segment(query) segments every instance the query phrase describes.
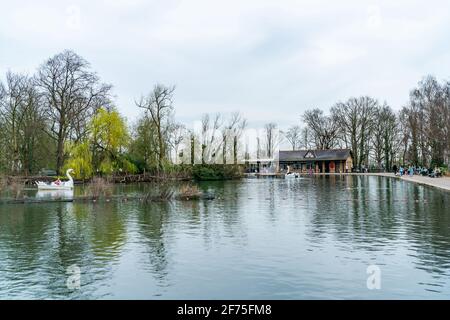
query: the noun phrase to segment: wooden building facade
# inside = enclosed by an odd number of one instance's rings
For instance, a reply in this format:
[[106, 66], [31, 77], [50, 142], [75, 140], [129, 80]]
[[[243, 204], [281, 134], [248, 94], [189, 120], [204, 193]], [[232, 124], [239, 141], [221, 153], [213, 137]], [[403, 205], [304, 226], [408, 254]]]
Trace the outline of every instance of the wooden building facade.
[[327, 150], [306, 150], [284, 151], [279, 151], [278, 162], [278, 172], [286, 172], [289, 167], [291, 171], [304, 173], [312, 172], [317, 173], [340, 173], [351, 172], [353, 165], [351, 149], [331, 149]]

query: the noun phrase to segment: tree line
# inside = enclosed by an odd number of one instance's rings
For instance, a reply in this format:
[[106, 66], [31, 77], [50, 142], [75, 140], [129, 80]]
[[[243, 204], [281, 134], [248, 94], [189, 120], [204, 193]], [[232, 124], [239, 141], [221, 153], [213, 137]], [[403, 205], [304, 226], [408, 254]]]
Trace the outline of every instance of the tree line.
[[174, 164], [216, 163], [218, 159], [224, 163], [236, 163], [240, 146], [239, 138], [248, 122], [239, 113], [233, 113], [228, 116], [220, 114], [212, 115], [206, 114], [202, 117], [201, 132], [194, 132], [175, 120], [174, 111], [174, 95], [175, 87], [157, 84], [147, 93], [134, 102], [143, 112], [135, 124], [129, 126], [114, 105], [111, 84], [104, 83], [86, 60], [71, 50], [65, 50], [44, 61], [33, 75], [6, 72], [6, 82], [0, 82], [0, 125], [2, 129], [0, 137], [0, 172], [4, 174], [21, 175], [38, 174], [43, 168], [53, 168], [60, 174], [69, 167], [75, 169], [77, 177], [86, 178], [96, 175], [144, 172], [157, 172], [173, 170]]
[[[250, 159], [249, 141], [241, 141], [249, 122], [238, 112], [223, 114], [203, 114], [196, 131], [175, 120], [174, 95], [175, 87], [157, 84], [134, 102], [142, 112], [136, 122], [130, 125], [115, 107], [111, 84], [104, 83], [86, 60], [71, 50], [65, 50], [44, 61], [33, 75], [6, 72], [5, 82], [0, 82], [0, 144], [0, 172], [4, 174], [21, 175], [37, 174], [43, 168], [55, 169], [60, 175], [67, 168], [74, 168], [78, 177], [87, 178], [95, 175], [146, 172], [164, 172], [175, 170], [181, 165], [237, 164], [240, 159]], [[387, 103], [368, 96], [354, 97], [334, 104], [327, 112], [317, 108], [310, 109], [303, 113], [300, 123], [280, 132], [276, 123], [270, 122], [264, 125], [251, 144], [256, 145], [256, 158], [274, 157], [281, 139], [285, 139], [293, 149], [321, 149], [344, 148], [352, 150], [355, 167], [370, 166], [390, 170], [394, 164], [408, 164], [421, 166], [448, 165], [450, 156], [450, 82], [438, 82], [433, 76], [427, 76], [410, 92], [409, 103], [396, 113]]]
[[437, 166], [448, 166], [450, 162], [450, 82], [439, 83], [433, 76], [427, 76], [420, 81], [417, 86], [411, 90], [408, 103], [400, 111], [396, 112], [386, 103], [369, 96], [353, 97], [341, 102], [337, 102], [326, 112], [318, 108], [307, 110], [302, 116], [302, 125], [293, 125], [282, 134], [293, 150], [300, 149], [324, 149], [343, 148], [352, 150], [354, 167], [358, 168], [370, 166], [386, 170], [391, 170], [394, 164], [432, 167]]

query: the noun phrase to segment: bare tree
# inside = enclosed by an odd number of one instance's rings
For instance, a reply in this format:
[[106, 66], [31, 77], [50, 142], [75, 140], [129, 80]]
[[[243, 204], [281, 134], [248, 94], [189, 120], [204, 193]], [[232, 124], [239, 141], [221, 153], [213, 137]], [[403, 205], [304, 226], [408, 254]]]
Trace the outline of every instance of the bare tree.
[[268, 123], [264, 125], [265, 139], [265, 143], [266, 154], [268, 158], [274, 157], [273, 156], [276, 148], [278, 144], [277, 125], [274, 123]]
[[259, 135], [259, 133], [258, 131], [256, 138], [256, 158], [259, 159], [260, 159], [261, 155], [261, 139]]
[[26, 174], [30, 173], [34, 168], [40, 150], [43, 146], [40, 139], [46, 124], [40, 101], [40, 96], [37, 91], [31, 78], [25, 75], [8, 72], [6, 76], [6, 87], [0, 84], [0, 122], [2, 125], [2, 132], [5, 139], [3, 144], [7, 152], [5, 159], [8, 164], [8, 170], [15, 174], [22, 172]]
[[333, 116], [326, 116], [322, 110], [318, 109], [312, 109], [314, 110], [309, 110], [304, 113], [303, 119], [308, 128], [309, 128], [317, 149], [329, 149], [333, 148], [336, 143], [337, 138], [339, 131], [339, 127]]
[[408, 124], [410, 140], [410, 146], [409, 159], [413, 164], [432, 165], [440, 165], [447, 161], [448, 163], [449, 147], [449, 119], [450, 110], [449, 87], [448, 82], [441, 85], [433, 76], [428, 76], [418, 83], [418, 87], [413, 89], [410, 94], [410, 100], [408, 105], [403, 111]]
[[292, 148], [292, 150], [295, 150], [300, 146], [302, 138], [302, 130], [300, 126], [296, 125], [290, 127], [287, 131], [283, 133], [286, 139], [290, 144]]
[[444, 137], [445, 142], [444, 143], [445, 148], [444, 155], [444, 161], [447, 165], [447, 167], [450, 167], [450, 81], [447, 81], [443, 86], [443, 100], [444, 100], [442, 108], [443, 112], [441, 116], [442, 116], [442, 120], [445, 124], [442, 130], [442, 134]]
[[398, 126], [397, 117], [393, 110], [385, 103], [381, 112], [381, 118], [385, 125], [384, 126], [383, 138], [384, 146], [384, 155], [385, 169], [389, 171], [392, 168], [395, 155], [397, 153], [398, 145], [398, 140], [396, 137], [398, 134]]
[[219, 143], [217, 137], [217, 132], [222, 125], [223, 120], [221, 113], [216, 113], [211, 120], [210, 114], [203, 114], [202, 119], [201, 138], [202, 142], [201, 147], [201, 160], [203, 164], [211, 162], [212, 158], [215, 160], [218, 148], [217, 144]]
[[205, 164], [206, 150], [206, 149], [208, 145], [208, 133], [210, 129], [210, 118], [209, 114], [204, 114], [202, 115], [201, 126], [201, 134], [202, 138], [201, 151], [201, 159], [202, 165]]
[[391, 169], [395, 151], [397, 128], [397, 117], [390, 107], [385, 102], [384, 105], [377, 108], [375, 115], [375, 122], [373, 128], [372, 138], [371, 139], [374, 159], [377, 164], [378, 168], [382, 168], [384, 162], [384, 168], [389, 171]]
[[363, 96], [358, 98], [349, 98], [345, 103], [340, 102], [331, 108], [331, 112], [339, 128], [339, 137], [343, 140], [345, 145], [350, 147], [352, 151], [354, 160], [354, 165], [358, 167], [367, 162], [369, 154], [369, 143], [372, 131], [374, 127], [376, 111], [378, 106], [378, 101], [370, 97]]
[[[5, 163], [7, 167], [10, 165], [7, 164], [7, 153], [4, 149], [6, 148], [0, 148], [0, 170], [4, 171], [5, 169]], [[0, 106], [3, 106], [4, 103], [7, 95], [6, 90], [1, 80], [0, 82]], [[7, 140], [7, 138], [5, 134], [1, 134], [0, 137], [0, 143], [1, 145], [5, 145]], [[2, 129], [5, 125], [4, 121], [1, 116], [0, 119], [0, 126]]]
[[29, 79], [26, 86], [24, 111], [22, 134], [21, 133], [22, 138], [20, 152], [23, 171], [27, 174], [32, 172], [36, 169], [37, 162], [48, 157], [48, 147], [53, 148], [45, 142], [49, 140], [45, 135], [44, 130], [47, 125], [47, 123], [41, 101], [41, 97], [34, 85], [33, 81]]
[[169, 129], [169, 143], [175, 154], [175, 157], [173, 162], [176, 163], [179, 156], [178, 151], [179, 147], [181, 143], [185, 137], [186, 129], [184, 125], [180, 123], [172, 123]]
[[24, 110], [26, 106], [26, 95], [25, 97], [27, 77], [9, 72], [6, 75], [6, 87], [2, 88], [4, 98], [0, 100], [0, 115], [2, 119], [3, 126], [2, 130], [4, 134], [8, 136], [7, 144], [11, 159], [11, 166], [10, 168], [13, 173], [18, 173], [21, 168], [19, 148], [20, 148], [20, 132], [23, 126], [23, 122], [25, 114]]
[[109, 104], [111, 85], [101, 83], [96, 73], [90, 70], [90, 66], [88, 62], [71, 50], [67, 50], [49, 59], [42, 65], [38, 71], [36, 83], [40, 90], [45, 102], [46, 108], [46, 115], [51, 124], [50, 128], [47, 132], [57, 143], [56, 168], [59, 173], [64, 163], [64, 146], [65, 142], [69, 137], [84, 134], [85, 123], [96, 110], [103, 105]]
[[299, 144], [300, 147], [305, 149], [309, 149], [311, 148], [310, 133], [310, 129], [306, 126], [302, 129], [301, 134], [301, 138]]
[[162, 171], [167, 152], [167, 146], [168, 142], [166, 133], [169, 125], [169, 119], [171, 118], [173, 111], [173, 95], [175, 88], [174, 86], [167, 87], [161, 84], [156, 84], [152, 92], [145, 97], [141, 97], [140, 101], [136, 103], [137, 107], [144, 108], [151, 122], [155, 127], [157, 142], [157, 147], [155, 151], [158, 157], [158, 169]]
[[233, 161], [235, 165], [237, 164], [238, 160], [238, 142], [244, 131], [247, 125], [247, 120], [244, 118], [242, 116], [239, 112], [234, 112], [231, 116], [230, 123], [228, 127], [229, 128], [228, 133], [229, 131], [230, 136], [233, 140]]

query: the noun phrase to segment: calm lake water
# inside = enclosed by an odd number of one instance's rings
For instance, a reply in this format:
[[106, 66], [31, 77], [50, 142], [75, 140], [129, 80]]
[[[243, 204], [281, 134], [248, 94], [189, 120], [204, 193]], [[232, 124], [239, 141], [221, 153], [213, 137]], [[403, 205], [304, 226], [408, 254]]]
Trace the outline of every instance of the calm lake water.
[[[103, 203], [63, 203], [20, 205], [0, 205], [0, 299], [100, 299], [104, 298], [143, 299], [308, 299], [450, 298], [450, 193], [389, 178], [358, 176], [345, 177], [331, 176], [297, 180], [265, 179], [201, 183], [201, 189], [216, 193], [216, 200], [146, 204], [134, 201]], [[367, 289], [368, 265], [377, 265], [381, 272], [381, 290]], [[67, 267], [78, 265], [81, 271], [81, 289], [67, 289]], [[117, 186], [117, 193], [138, 193], [151, 186]]]

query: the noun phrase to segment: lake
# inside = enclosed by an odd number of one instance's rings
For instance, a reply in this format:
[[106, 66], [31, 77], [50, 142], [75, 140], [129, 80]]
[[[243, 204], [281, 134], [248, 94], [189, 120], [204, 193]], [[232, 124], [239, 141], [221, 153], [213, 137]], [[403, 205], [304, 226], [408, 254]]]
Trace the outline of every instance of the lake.
[[[0, 299], [323, 299], [375, 299], [450, 298], [450, 193], [390, 178], [370, 176], [319, 176], [293, 180], [275, 179], [246, 179], [238, 181], [205, 182], [198, 184], [202, 190], [216, 193], [216, 200], [180, 201], [146, 204], [137, 201], [100, 203], [61, 203], [0, 205]], [[120, 185], [116, 187], [116, 194], [139, 194], [151, 185]], [[369, 290], [367, 268], [374, 265], [379, 269], [379, 289]], [[68, 278], [79, 271], [80, 288], [67, 286]], [[75, 193], [83, 193], [82, 187], [76, 187]]]

